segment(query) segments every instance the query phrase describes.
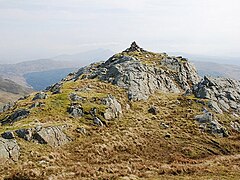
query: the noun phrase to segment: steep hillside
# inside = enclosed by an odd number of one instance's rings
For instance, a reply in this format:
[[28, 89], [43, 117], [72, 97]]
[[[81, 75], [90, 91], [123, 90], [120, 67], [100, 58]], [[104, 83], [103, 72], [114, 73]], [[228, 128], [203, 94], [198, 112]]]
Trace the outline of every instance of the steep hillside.
[[11, 102], [15, 101], [22, 96], [26, 95], [34, 91], [29, 88], [26, 88], [20, 85], [19, 85], [12, 81], [7, 79], [2, 79], [4, 78], [0, 77], [0, 107], [1, 107], [5, 104], [9, 102]]
[[155, 53], [147, 51], [141, 48], [134, 42], [131, 47], [120, 53], [114, 55], [104, 62], [95, 63], [80, 69], [76, 73], [71, 73], [60, 82], [48, 87], [46, 91], [34, 93], [30, 96], [20, 100], [12, 107], [0, 114], [1, 130], [0, 147], [0, 177], [11, 179], [180, 179], [184, 178], [197, 179], [221, 179], [228, 178], [239, 179], [240, 151], [239, 137], [240, 129], [239, 118], [240, 112], [239, 93], [240, 82], [228, 79], [218, 79], [206, 77], [201, 81], [192, 64], [182, 57], [171, 57], [164, 53]]

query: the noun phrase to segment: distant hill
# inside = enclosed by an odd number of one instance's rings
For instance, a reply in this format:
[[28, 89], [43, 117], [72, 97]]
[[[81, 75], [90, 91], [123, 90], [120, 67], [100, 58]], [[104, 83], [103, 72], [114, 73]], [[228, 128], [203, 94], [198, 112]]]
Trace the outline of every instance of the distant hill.
[[29, 85], [33, 87], [33, 89], [38, 90], [42, 90], [46, 88], [46, 87], [51, 85], [59, 81], [63, 78], [67, 76], [70, 72], [74, 71], [74, 68], [66, 68], [62, 69], [58, 69], [52, 70], [47, 71], [35, 72], [24, 74], [24, 77], [26, 81]]
[[[32, 87], [37, 90], [43, 89], [52, 83], [57, 82], [68, 74], [65, 73], [73, 71], [73, 69], [82, 67], [92, 62], [98, 61], [105, 60], [110, 57], [113, 53], [112, 51], [104, 49], [97, 49], [90, 51], [84, 52], [71, 55], [62, 55], [47, 59], [40, 59], [31, 61], [27, 61], [15, 64], [4, 64], [0, 65], [0, 76], [4, 78], [9, 79], [23, 86], [28, 87]], [[51, 75], [51, 77], [48, 76]]]
[[8, 102], [11, 102], [16, 100], [20, 97], [28, 94], [32, 92], [33, 92], [33, 90], [29, 88], [24, 87], [20, 85], [19, 85], [12, 81], [7, 79], [2, 79], [4, 78], [0, 77], [0, 106]]
[[172, 52], [169, 54], [173, 55], [180, 56], [178, 55], [188, 57], [189, 60], [192, 61], [193, 61], [210, 62], [219, 64], [223, 64], [234, 65], [240, 66], [240, 57], [229, 57], [215, 56], [199, 55], [190, 54], [186, 53], [178, 52]]
[[234, 65], [220, 64], [211, 62], [197, 61], [192, 61], [195, 65], [198, 71], [200, 76], [208, 75], [216, 77], [225, 77], [232, 78], [238, 80], [240, 80], [240, 66]]

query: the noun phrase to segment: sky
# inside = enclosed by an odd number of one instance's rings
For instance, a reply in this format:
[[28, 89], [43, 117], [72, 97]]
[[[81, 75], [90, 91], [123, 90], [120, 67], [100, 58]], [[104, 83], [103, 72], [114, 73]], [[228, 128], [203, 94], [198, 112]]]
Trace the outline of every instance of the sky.
[[72, 54], [99, 48], [109, 49], [117, 52], [126, 49], [132, 41], [136, 41], [141, 46], [146, 49], [158, 52], [180, 52], [203, 55], [233, 57], [240, 57], [240, 0], [120, 0], [16, 0], [0, 0], [0, 63], [9, 63], [55, 56], [63, 54]]

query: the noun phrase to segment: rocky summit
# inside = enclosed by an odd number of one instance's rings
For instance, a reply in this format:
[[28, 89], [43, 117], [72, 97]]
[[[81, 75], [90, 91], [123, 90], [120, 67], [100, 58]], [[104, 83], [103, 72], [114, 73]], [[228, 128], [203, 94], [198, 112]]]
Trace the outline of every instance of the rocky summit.
[[186, 179], [228, 179], [229, 175], [234, 179], [239, 179], [240, 151], [240, 82], [230, 79], [206, 77], [200, 78], [194, 66], [186, 58], [179, 56], [170, 56], [165, 53], [154, 53], [140, 47], [137, 43], [133, 42], [130, 47], [104, 61], [91, 64], [72, 73], [57, 83], [47, 87], [45, 91], [32, 93], [20, 99], [12, 105], [6, 104], [0, 114], [0, 164], [0, 178], [5, 179]]

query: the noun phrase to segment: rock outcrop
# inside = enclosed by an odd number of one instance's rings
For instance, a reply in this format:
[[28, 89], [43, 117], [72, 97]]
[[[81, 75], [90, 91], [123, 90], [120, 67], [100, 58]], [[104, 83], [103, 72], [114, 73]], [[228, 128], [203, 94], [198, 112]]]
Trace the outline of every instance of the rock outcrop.
[[214, 117], [212, 113], [208, 112], [206, 112], [203, 114], [195, 116], [195, 120], [197, 120], [199, 124], [201, 129], [205, 132], [207, 132], [211, 134], [215, 134], [220, 136], [222, 137], [226, 137], [228, 136], [228, 132], [226, 128], [218, 122], [218, 120]]
[[[170, 92], [179, 93], [191, 88], [194, 84], [198, 83], [200, 79], [193, 65], [185, 59], [181, 57], [170, 57], [166, 55], [161, 55], [153, 54], [144, 50], [138, 46], [134, 42], [131, 47], [121, 53], [114, 56], [109, 59], [105, 62], [96, 63], [86, 67], [82, 68], [78, 71], [73, 79], [81, 78], [82, 79], [86, 78], [90, 79], [97, 78], [104, 82], [108, 82], [126, 89], [130, 100], [145, 100], [152, 94], [156, 91], [160, 90], [164, 92]], [[149, 64], [143, 63], [145, 62], [138, 57], [127, 53], [138, 53], [145, 58], [151, 56], [159, 56], [153, 65], [150, 59]]]
[[18, 137], [22, 138], [27, 141], [35, 141], [41, 144], [47, 144], [53, 147], [55, 147], [63, 145], [71, 141], [71, 140], [63, 131], [65, 127], [66, 126], [54, 126], [44, 127], [38, 126], [34, 128], [24, 129], [20, 129], [15, 131]]
[[8, 139], [0, 138], [0, 164], [3, 164], [7, 162], [8, 161], [14, 161], [14, 162], [18, 160], [20, 153], [20, 148], [17, 143], [16, 140], [12, 139]]
[[204, 79], [193, 87], [193, 92], [196, 97], [205, 99], [209, 99], [209, 107], [213, 110], [218, 113], [222, 113], [222, 111], [227, 111], [232, 110], [239, 113], [240, 111], [240, 82], [227, 78], [220, 78], [206, 77], [205, 75]]
[[15, 122], [27, 117], [30, 113], [30, 111], [25, 109], [20, 109], [18, 110], [17, 110], [12, 114], [9, 116], [8, 116], [1, 121], [2, 126], [3, 125], [8, 124], [13, 124]]
[[112, 119], [120, 117], [120, 116], [122, 113], [122, 109], [121, 104], [117, 101], [115, 97], [111, 95], [107, 96], [109, 97], [103, 99], [102, 102], [102, 104], [106, 105], [108, 108], [105, 110], [104, 117], [106, 120], [112, 120]]

